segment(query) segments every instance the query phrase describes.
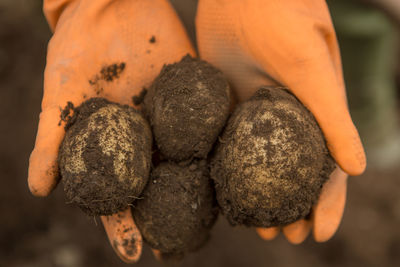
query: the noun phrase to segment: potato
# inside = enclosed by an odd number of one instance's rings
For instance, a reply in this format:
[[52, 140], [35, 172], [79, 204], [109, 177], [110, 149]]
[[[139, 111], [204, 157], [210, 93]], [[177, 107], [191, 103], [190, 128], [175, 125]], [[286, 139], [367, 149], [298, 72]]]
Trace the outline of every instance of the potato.
[[215, 182], [218, 204], [232, 225], [243, 224], [249, 226], [262, 227], [283, 226], [305, 217], [309, 214], [312, 206], [317, 200], [323, 185], [335, 167], [335, 163], [329, 153], [322, 133], [313, 115], [287, 90], [281, 88], [263, 87], [257, 91], [251, 99], [237, 107], [231, 116], [217, 146], [211, 161], [211, 177]]
[[209, 232], [217, 217], [218, 213], [218, 207], [216, 206], [215, 193], [210, 180], [206, 162], [202, 161], [194, 161], [188, 166], [182, 166], [172, 162], [163, 162], [152, 171], [150, 180], [144, 191], [141, 199], [137, 201], [133, 210], [134, 219], [144, 239], [152, 248], [160, 250], [161, 253], [177, 256], [182, 256], [187, 252], [198, 250], [208, 240]]
[[110, 215], [116, 212], [127, 208], [140, 195], [148, 180], [151, 160], [152, 135], [148, 124], [138, 111], [130, 107], [113, 103], [101, 98], [92, 98], [75, 109], [73, 117], [69, 121], [66, 126], [67, 131], [64, 139], [60, 147], [58, 162], [66, 196], [67, 202], [78, 206], [89, 215]]
[[143, 109], [151, 125], [157, 146], [162, 154], [166, 158], [177, 162], [193, 158], [202, 159], [206, 158], [228, 118], [230, 101], [230, 91], [228, 83], [221, 72], [206, 62], [186, 55], [180, 62], [164, 66], [161, 72], [152, 84], [144, 98]]

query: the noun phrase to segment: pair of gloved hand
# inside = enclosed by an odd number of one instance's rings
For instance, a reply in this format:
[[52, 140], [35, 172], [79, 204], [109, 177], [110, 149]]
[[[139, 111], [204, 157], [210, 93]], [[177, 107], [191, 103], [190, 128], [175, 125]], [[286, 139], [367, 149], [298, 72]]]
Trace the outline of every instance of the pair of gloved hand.
[[[200, 57], [221, 69], [229, 80], [238, 102], [246, 100], [262, 85], [280, 84], [287, 86], [315, 116], [325, 136], [331, 153], [339, 166], [324, 187], [317, 205], [313, 209], [310, 219], [304, 219], [282, 228], [283, 233], [291, 243], [301, 243], [313, 228], [314, 239], [319, 242], [326, 241], [334, 234], [340, 223], [345, 203], [347, 174], [358, 175], [362, 173], [366, 165], [364, 152], [357, 131], [352, 122], [347, 106], [338, 45], [326, 3], [322, 0], [290, 0], [286, 1], [270, 0], [199, 0], [196, 21], [197, 39]], [[149, 86], [164, 64], [176, 62], [188, 53], [194, 56], [195, 52], [178, 17], [167, 0], [98, 0], [94, 1], [72, 0], [44, 0], [45, 14], [54, 34], [49, 43], [45, 73], [43, 101], [35, 147], [31, 155], [28, 181], [31, 192], [37, 196], [47, 196], [58, 182], [57, 158], [59, 146], [65, 134], [63, 125], [59, 125], [61, 108], [71, 101], [76, 107], [87, 98], [100, 96], [119, 103], [132, 105], [131, 97], [139, 94], [143, 87]], [[118, 255], [127, 262], [134, 262], [141, 256], [142, 240], [129, 209], [111, 216], [103, 216], [102, 220], [110, 241]], [[102, 79], [102, 70], [105, 66], [124, 63], [125, 68], [112, 79]], [[279, 228], [257, 229], [262, 238], [269, 240], [279, 234]]]

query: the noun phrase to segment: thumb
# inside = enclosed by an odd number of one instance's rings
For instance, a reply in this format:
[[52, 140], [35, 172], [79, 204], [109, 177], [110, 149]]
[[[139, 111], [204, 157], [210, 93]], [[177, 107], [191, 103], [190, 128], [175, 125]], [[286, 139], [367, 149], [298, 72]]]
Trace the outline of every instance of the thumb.
[[29, 188], [33, 195], [38, 196], [48, 196], [57, 184], [58, 180], [58, 167], [57, 160], [59, 147], [64, 137], [65, 133], [64, 127], [60, 123], [60, 108], [53, 106], [45, 109], [41, 112], [35, 146], [31, 154], [29, 162], [28, 181]]
[[[249, 19], [247, 27], [249, 41], [252, 45], [252, 52], [256, 57], [258, 62], [274, 77], [283, 84], [289, 87], [299, 99], [315, 116], [326, 138], [329, 149], [339, 166], [347, 173], [351, 175], [359, 175], [364, 171], [366, 164], [364, 151], [357, 131], [353, 123], [348, 110], [344, 84], [341, 69], [340, 54], [334, 30], [326, 4], [321, 1], [314, 0], [312, 7], [305, 5], [303, 1], [295, 2], [288, 8], [281, 6], [275, 11], [289, 21], [285, 26], [285, 31], [259, 29], [251, 28], [251, 24], [261, 26], [262, 16], [265, 12], [254, 10], [255, 14], [253, 19]], [[271, 20], [270, 28], [278, 29], [280, 25]], [[268, 15], [275, 10], [268, 10]], [[273, 43], [268, 39], [274, 39]]]

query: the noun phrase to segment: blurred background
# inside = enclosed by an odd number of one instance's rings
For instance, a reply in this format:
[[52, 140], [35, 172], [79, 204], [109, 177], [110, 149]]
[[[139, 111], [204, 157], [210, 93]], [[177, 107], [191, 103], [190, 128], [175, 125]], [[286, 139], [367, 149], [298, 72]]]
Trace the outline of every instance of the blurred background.
[[[187, 256], [183, 261], [182, 266], [360, 266], [400, 266], [400, 142], [399, 111], [400, 63], [398, 35], [400, 26], [400, 0], [334, 0], [328, 1], [341, 47], [349, 102], [353, 118], [359, 130], [367, 151], [368, 165], [367, 171], [362, 176], [349, 179], [348, 200], [342, 223], [337, 233], [330, 241], [320, 244], [313, 241], [310, 236], [302, 245], [290, 245], [281, 234], [276, 240], [268, 242], [262, 241], [253, 230], [242, 227], [231, 228], [224, 218], [220, 217], [208, 245], [198, 252]], [[88, 217], [76, 208], [66, 205], [61, 187], [57, 188], [50, 197], [41, 199], [31, 196], [26, 183], [29, 156], [34, 144], [42, 94], [43, 72], [45, 66], [47, 41], [52, 37], [41, 10], [42, 1], [22, 0], [0, 0], [0, 215], [0, 266], [63, 266], [67, 267], [94, 266], [126, 266], [114, 253], [107, 241], [105, 233], [99, 219]], [[177, 10], [187, 26], [189, 35], [194, 39], [193, 18], [196, 0], [174, 0], [174, 4], [181, 3]], [[142, 258], [136, 266], [160, 266], [153, 257], [149, 248], [145, 246]]]

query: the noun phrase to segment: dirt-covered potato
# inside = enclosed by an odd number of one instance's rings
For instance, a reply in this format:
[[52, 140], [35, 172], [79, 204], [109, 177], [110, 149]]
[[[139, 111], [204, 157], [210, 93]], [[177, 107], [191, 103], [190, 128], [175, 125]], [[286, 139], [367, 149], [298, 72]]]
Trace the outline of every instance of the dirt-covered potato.
[[227, 217], [231, 224], [244, 224], [248, 226], [263, 227], [279, 226], [291, 223], [308, 215], [312, 206], [316, 202], [322, 186], [334, 169], [335, 164], [329, 153], [322, 133], [313, 115], [288, 91], [281, 88], [265, 87], [258, 90], [250, 100], [238, 106], [231, 116], [217, 146], [211, 164], [211, 176], [216, 185], [217, 200], [223, 212]]
[[123, 209], [127, 208], [129, 204], [139, 197], [148, 180], [150, 170], [152, 137], [149, 125], [141, 115], [133, 108], [113, 103], [101, 98], [92, 98], [74, 110], [74, 114], [66, 126], [67, 131], [64, 139], [60, 147], [58, 162], [66, 196], [67, 203], [78, 205], [83, 211], [90, 215], [109, 215]]
[[144, 99], [143, 108], [151, 125], [157, 146], [163, 155], [170, 160], [180, 161], [192, 158], [206, 158], [228, 118], [230, 101], [230, 91], [228, 83], [221, 72], [206, 62], [186, 55], [180, 62], [164, 66], [159, 75], [148, 90]]
[[188, 166], [181, 166], [172, 162], [163, 162], [152, 171], [150, 180], [143, 193], [140, 200], [137, 201], [133, 210], [134, 219], [144, 239], [152, 248], [160, 250], [162, 254], [182, 255], [186, 252], [194, 251], [201, 247], [207, 240], [209, 236], [209, 232], [217, 217], [218, 213], [218, 209], [216, 205], [215, 192], [210, 181], [206, 161], [194, 161]]

